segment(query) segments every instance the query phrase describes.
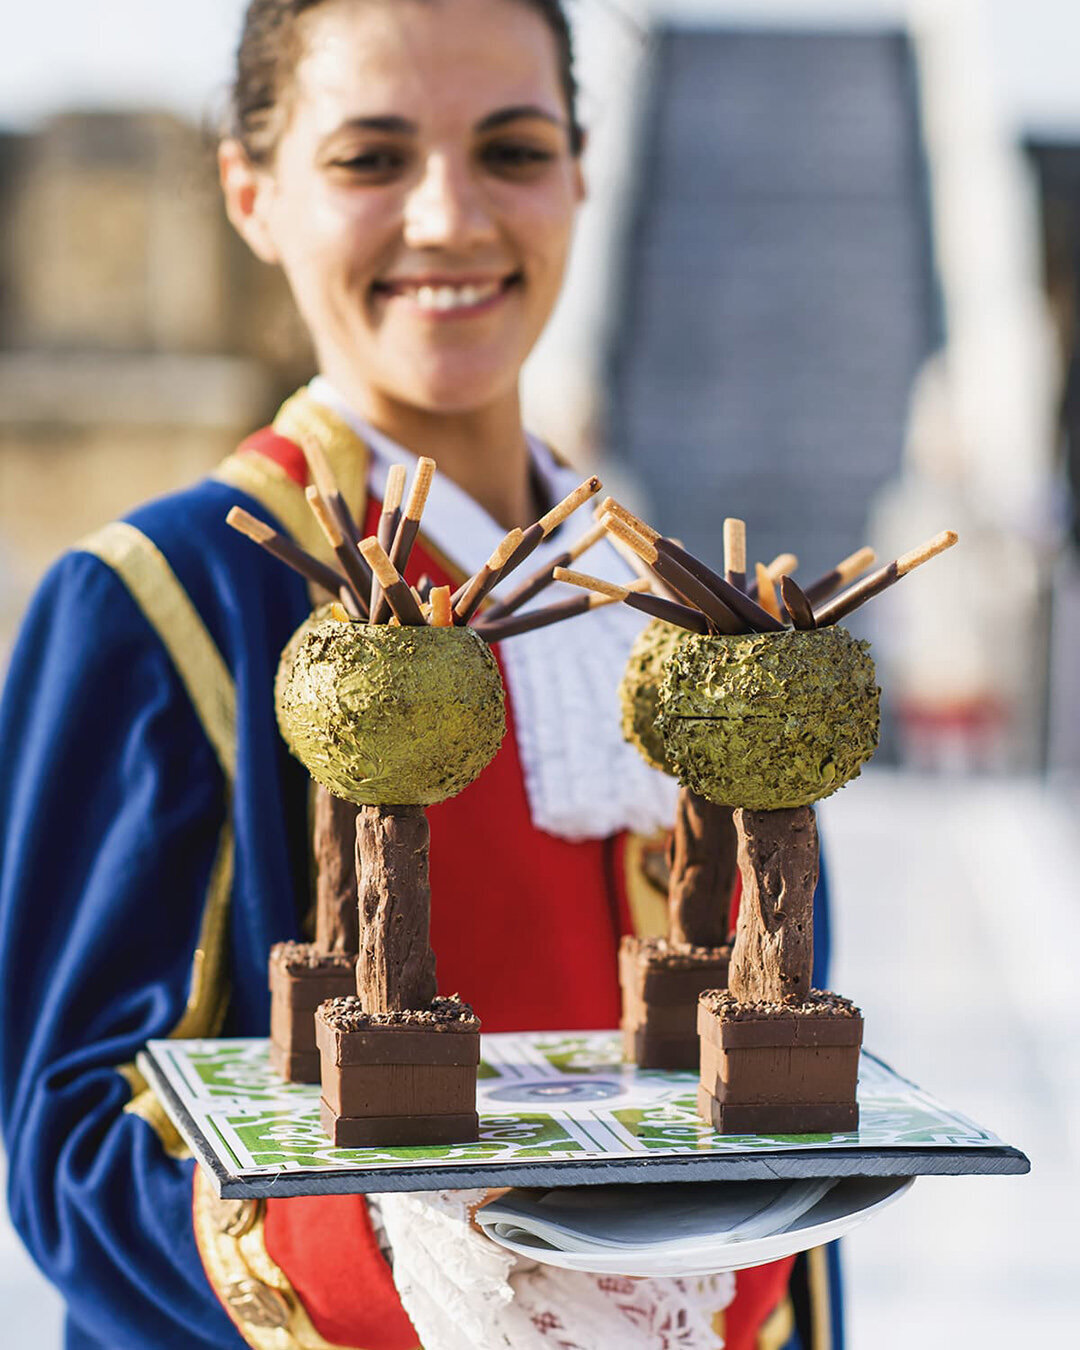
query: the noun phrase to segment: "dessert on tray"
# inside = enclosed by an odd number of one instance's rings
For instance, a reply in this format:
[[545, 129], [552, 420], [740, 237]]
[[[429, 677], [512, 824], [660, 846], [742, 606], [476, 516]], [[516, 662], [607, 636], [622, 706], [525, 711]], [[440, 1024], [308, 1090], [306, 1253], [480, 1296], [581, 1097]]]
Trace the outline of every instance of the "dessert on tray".
[[[668, 859], [668, 932], [665, 938], [623, 937], [620, 947], [619, 970], [623, 1002], [622, 1027], [625, 1057], [643, 1068], [696, 1069], [698, 1065], [697, 999], [701, 990], [726, 984], [730, 954], [728, 908], [736, 873], [735, 836], [731, 808], [715, 804], [689, 786], [681, 787]], [[658, 723], [660, 684], [668, 661], [691, 635], [687, 628], [657, 617], [645, 628], [631, 652], [619, 693], [624, 735], [653, 767], [675, 776]], [[610, 498], [602, 505], [603, 519], [612, 525], [616, 540], [633, 551], [636, 539], [652, 540], [659, 536]], [[737, 528], [727, 530], [732, 575], [746, 576]], [[784, 554], [763, 571], [768, 578], [793, 569], [796, 559]], [[707, 633], [710, 621], [702, 614], [693, 631]], [[678, 594], [664, 587], [671, 601]]]
[[[518, 615], [515, 611], [550, 583], [555, 563], [542, 568], [499, 606], [480, 611], [490, 591], [528, 557], [545, 537], [601, 487], [592, 477], [526, 530], [510, 530], [482, 568], [452, 594], [449, 587], [414, 589], [403, 580], [436, 465], [421, 458], [404, 508], [404, 470], [392, 470], [376, 538], [361, 539], [317, 443], [304, 446], [314, 480], [306, 495], [342, 570], [330, 568], [237, 507], [228, 522], [336, 598], [303, 623], [282, 654], [274, 690], [278, 722], [286, 742], [320, 786], [316, 812], [317, 928], [315, 943], [277, 943], [270, 956], [273, 1063], [288, 1080], [321, 1082], [323, 1127], [335, 1145], [426, 1145], [465, 1142], [477, 1138], [476, 1090], [480, 1021], [459, 996], [438, 997], [430, 931], [429, 834], [424, 808], [463, 791], [490, 762], [505, 735], [504, 688], [488, 643], [587, 611], [611, 599], [586, 595]], [[571, 561], [603, 535], [596, 528], [557, 561]]]
[[[834, 625], [858, 606], [957, 541], [950, 531], [847, 587], [874, 559], [863, 549], [802, 591], [788, 574], [795, 560], [780, 561], [780, 604], [769, 569], [757, 566], [753, 585], [746, 584], [744, 524], [725, 522], [725, 575], [721, 576], [609, 499], [603, 523], [644, 562], [668, 592], [662, 615], [680, 634], [651, 625], [635, 649], [622, 688], [624, 728], [650, 762], [675, 775], [682, 786], [669, 898], [672, 920], [667, 943], [625, 943], [621, 955], [626, 1051], [640, 1066], [688, 1055], [687, 1001], [712, 962], [728, 976], [695, 998], [700, 1060], [699, 1112], [721, 1133], [810, 1133], [848, 1131], [857, 1127], [856, 1083], [863, 1017], [848, 999], [811, 988], [814, 894], [818, 873], [818, 839], [812, 804], [853, 778], [877, 747], [878, 693], [867, 645]], [[732, 810], [742, 888], [736, 935], [729, 954], [723, 946], [730, 840], [719, 824], [724, 810]], [[610, 595], [617, 587], [565, 569], [557, 578]], [[655, 597], [623, 597], [641, 609]]]

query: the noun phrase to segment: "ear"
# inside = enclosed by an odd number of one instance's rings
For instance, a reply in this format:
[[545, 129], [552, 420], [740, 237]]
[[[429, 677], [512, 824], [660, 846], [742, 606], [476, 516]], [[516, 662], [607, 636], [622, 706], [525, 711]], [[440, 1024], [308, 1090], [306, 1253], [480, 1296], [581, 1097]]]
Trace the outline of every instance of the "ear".
[[280, 263], [280, 256], [268, 222], [268, 205], [273, 181], [269, 173], [253, 165], [240, 142], [232, 137], [221, 141], [218, 152], [219, 176], [229, 220], [259, 259], [270, 264]]
[[581, 138], [581, 145], [578, 153], [575, 157], [573, 171], [574, 176], [573, 183], [576, 201], [580, 204], [588, 197], [588, 191], [583, 166], [583, 158], [588, 145], [588, 132], [582, 129]]

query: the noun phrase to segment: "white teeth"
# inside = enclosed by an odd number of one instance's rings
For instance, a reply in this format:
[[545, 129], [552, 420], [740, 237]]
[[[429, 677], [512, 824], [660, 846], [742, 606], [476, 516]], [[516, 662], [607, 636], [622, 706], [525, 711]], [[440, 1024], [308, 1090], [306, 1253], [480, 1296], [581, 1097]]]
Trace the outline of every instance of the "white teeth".
[[424, 285], [417, 287], [414, 294], [417, 305], [422, 309], [445, 312], [461, 308], [468, 308], [479, 304], [493, 297], [499, 291], [499, 283], [493, 282], [479, 285], [468, 284], [458, 287], [448, 285], [436, 286]]

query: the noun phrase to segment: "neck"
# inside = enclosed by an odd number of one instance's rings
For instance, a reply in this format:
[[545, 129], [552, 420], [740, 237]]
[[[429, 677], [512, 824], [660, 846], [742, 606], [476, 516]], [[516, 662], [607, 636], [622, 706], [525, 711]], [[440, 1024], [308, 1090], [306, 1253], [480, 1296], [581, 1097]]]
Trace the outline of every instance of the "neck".
[[517, 390], [494, 404], [462, 413], [445, 414], [398, 403], [366, 388], [341, 389], [365, 421], [418, 456], [427, 455], [436, 461], [439, 473], [453, 481], [505, 529], [528, 526], [540, 515], [532, 484], [528, 446], [522, 424]]

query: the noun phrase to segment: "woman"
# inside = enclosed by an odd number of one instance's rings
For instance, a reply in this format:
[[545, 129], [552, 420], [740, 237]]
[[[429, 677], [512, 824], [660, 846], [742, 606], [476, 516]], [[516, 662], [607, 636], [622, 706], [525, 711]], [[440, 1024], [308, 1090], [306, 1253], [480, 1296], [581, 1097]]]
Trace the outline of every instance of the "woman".
[[[303, 498], [305, 437], [321, 440], [353, 511], [371, 533], [389, 464], [431, 454], [441, 470], [410, 571], [452, 581], [476, 567], [505, 528], [528, 523], [567, 488], [565, 471], [521, 427], [518, 375], [559, 291], [582, 181], [569, 36], [558, 0], [253, 0], [239, 51], [232, 134], [221, 144], [221, 175], [229, 218], [261, 259], [283, 267], [313, 338], [321, 375], [207, 480], [109, 527], [56, 564], [29, 612], [5, 696], [0, 791], [8, 824], [0, 881], [0, 993], [4, 1039], [0, 1086], [14, 1218], [36, 1258], [69, 1299], [67, 1346], [340, 1345], [392, 1350], [416, 1345], [364, 1201], [357, 1196], [216, 1207], [194, 1172], [131, 1061], [151, 1036], [266, 1033], [266, 956], [271, 942], [297, 934], [307, 895], [306, 775], [287, 755], [274, 726], [271, 686], [278, 653], [311, 604], [302, 584], [224, 527], [225, 513], [236, 501], [319, 550]], [[616, 610], [507, 644], [501, 655], [513, 729], [488, 771], [463, 795], [432, 810], [433, 939], [442, 989], [461, 988], [490, 1029], [615, 1025], [615, 945], [647, 903], [621, 881], [634, 829], [663, 820], [669, 788], [612, 739], [598, 716], [637, 624]], [[783, 1322], [788, 1263], [747, 1273], [727, 1314], [728, 1345], [749, 1350], [766, 1320]], [[518, 1304], [556, 1310], [530, 1323], [536, 1336], [576, 1305], [573, 1290], [541, 1271]], [[413, 1226], [444, 1231], [450, 1246], [490, 1257], [450, 1202]], [[606, 1300], [615, 1345], [642, 1297], [593, 1289]], [[399, 1279], [424, 1269], [398, 1211]], [[661, 1291], [649, 1306], [679, 1316], [678, 1299]]]

